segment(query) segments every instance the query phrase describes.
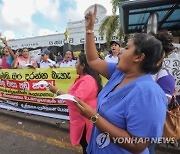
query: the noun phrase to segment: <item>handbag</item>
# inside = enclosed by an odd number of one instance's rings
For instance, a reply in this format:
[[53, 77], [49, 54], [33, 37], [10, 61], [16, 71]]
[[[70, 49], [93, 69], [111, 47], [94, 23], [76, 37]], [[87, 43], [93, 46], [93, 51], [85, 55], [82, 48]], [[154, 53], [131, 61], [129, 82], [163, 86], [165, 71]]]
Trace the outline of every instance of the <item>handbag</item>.
[[166, 120], [164, 125], [163, 136], [163, 137], [167, 137], [171, 138], [180, 139], [180, 106], [177, 101], [175, 96], [173, 96], [168, 108], [166, 115]]

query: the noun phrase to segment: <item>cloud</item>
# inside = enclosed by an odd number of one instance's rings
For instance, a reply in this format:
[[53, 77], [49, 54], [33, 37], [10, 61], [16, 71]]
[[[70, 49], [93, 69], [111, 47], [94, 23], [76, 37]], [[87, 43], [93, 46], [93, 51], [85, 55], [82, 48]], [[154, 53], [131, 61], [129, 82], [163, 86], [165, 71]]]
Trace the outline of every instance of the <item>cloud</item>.
[[[16, 38], [19, 38], [23, 36], [28, 37], [37, 34], [37, 35], [48, 34], [53, 33], [53, 31], [63, 32], [67, 26], [67, 22], [72, 21], [76, 21], [83, 20], [84, 18], [84, 13], [87, 8], [91, 5], [95, 3], [95, 2], [104, 6], [107, 10], [108, 14], [112, 14], [111, 13], [112, 8], [110, 2], [112, 0], [88, 0], [90, 1], [82, 0], [0, 0], [0, 28], [4, 34], [7, 30], [6, 34], [12, 37], [16, 36]], [[42, 27], [38, 20], [34, 21], [33, 17], [37, 15], [38, 14], [42, 15], [42, 20], [41, 20], [46, 26]]]
[[87, 1], [83, 0], [76, 0], [76, 10], [72, 9], [67, 10], [66, 12], [68, 19], [68, 20], [75, 21], [81, 20], [84, 19], [84, 13], [88, 7], [95, 4], [96, 2], [96, 4], [100, 4], [104, 6], [105, 7], [107, 11], [107, 15], [113, 14], [112, 13], [112, 7], [110, 3], [111, 0], [91, 0]]
[[36, 11], [40, 12], [41, 13], [47, 18], [55, 22], [56, 21], [58, 20], [59, 16], [59, 11], [58, 11], [60, 4], [60, 0], [36, 0], [35, 3], [35, 7]]
[[34, 6], [33, 0], [14, 0], [16, 1], [10, 0], [3, 0], [4, 4], [2, 10], [2, 16], [6, 22], [10, 24], [17, 25], [20, 23], [30, 23], [31, 21], [31, 17], [35, 11], [33, 4]]
[[48, 29], [40, 29], [38, 33], [39, 37], [40, 36], [46, 35], [55, 34], [55, 32]]
[[4, 32], [4, 37], [5, 35], [7, 40], [11, 39], [15, 39], [15, 35], [13, 31], [9, 30], [8, 30]]
[[1, 6], [0, 14], [1, 26], [3, 33], [6, 31], [8, 31], [10, 29], [14, 31], [14, 34], [18, 32], [27, 34], [31, 34], [33, 30], [37, 27], [36, 26], [32, 21], [31, 18], [34, 13], [35, 13], [34, 4], [34, 0], [15, 0], [17, 1], [11, 0], [3, 0]]

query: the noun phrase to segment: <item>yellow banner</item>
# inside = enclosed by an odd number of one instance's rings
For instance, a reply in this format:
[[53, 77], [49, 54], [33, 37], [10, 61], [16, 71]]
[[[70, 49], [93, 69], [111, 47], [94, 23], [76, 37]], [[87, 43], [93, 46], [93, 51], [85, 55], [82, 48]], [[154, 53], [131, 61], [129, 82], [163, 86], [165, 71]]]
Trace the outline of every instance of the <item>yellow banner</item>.
[[37, 103], [54, 104], [59, 103], [58, 100], [54, 99], [55, 95], [49, 91], [48, 86], [43, 84], [39, 85], [35, 84], [42, 80], [52, 84], [56, 86], [64, 92], [67, 93], [68, 89], [73, 83], [77, 75], [75, 71], [75, 68], [61, 68], [57, 69], [53, 68], [54, 69], [47, 68], [49, 69], [36, 68], [38, 69], [1, 69], [0, 74], [0, 98], [2, 98], [12, 100], [30, 102]]
[[[62, 100], [55, 99], [56, 95], [50, 92], [47, 85], [41, 84], [42, 85], [37, 85], [38, 82], [43, 80], [54, 85], [59, 89], [64, 92], [67, 93], [67, 92], [69, 88], [74, 82], [77, 77], [76, 71], [74, 67], [70, 67], [68, 68], [52, 68], [44, 69], [40, 68], [34, 69], [1, 69], [0, 74], [0, 98], [14, 101], [27, 102], [40, 104], [49, 105], [56, 105], [63, 102], [60, 101]], [[105, 84], [107, 80], [103, 79], [103, 83]]]

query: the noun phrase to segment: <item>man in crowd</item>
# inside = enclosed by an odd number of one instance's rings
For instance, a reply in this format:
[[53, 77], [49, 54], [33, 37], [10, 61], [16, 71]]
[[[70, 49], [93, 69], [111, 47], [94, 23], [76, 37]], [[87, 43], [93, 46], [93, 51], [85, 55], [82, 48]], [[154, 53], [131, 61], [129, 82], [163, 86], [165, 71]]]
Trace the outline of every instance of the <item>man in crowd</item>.
[[118, 61], [118, 56], [117, 56], [120, 51], [120, 41], [112, 41], [110, 42], [111, 48], [111, 53], [109, 54], [105, 57], [105, 61], [115, 63], [119, 62]]

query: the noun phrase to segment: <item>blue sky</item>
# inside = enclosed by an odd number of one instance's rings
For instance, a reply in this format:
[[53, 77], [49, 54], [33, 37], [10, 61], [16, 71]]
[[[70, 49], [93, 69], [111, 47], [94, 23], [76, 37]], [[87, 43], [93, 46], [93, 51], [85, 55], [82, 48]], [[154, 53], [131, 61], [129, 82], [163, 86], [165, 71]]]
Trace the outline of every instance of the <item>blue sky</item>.
[[0, 30], [4, 37], [5, 35], [8, 39], [21, 38], [37, 36], [52, 34], [59, 33], [63, 33], [67, 27], [67, 21], [76, 21], [84, 19], [84, 13], [87, 8], [93, 4], [96, 3], [103, 5], [107, 10], [108, 14], [112, 14], [112, 7], [110, 1], [112, 0], [0, 0]]

